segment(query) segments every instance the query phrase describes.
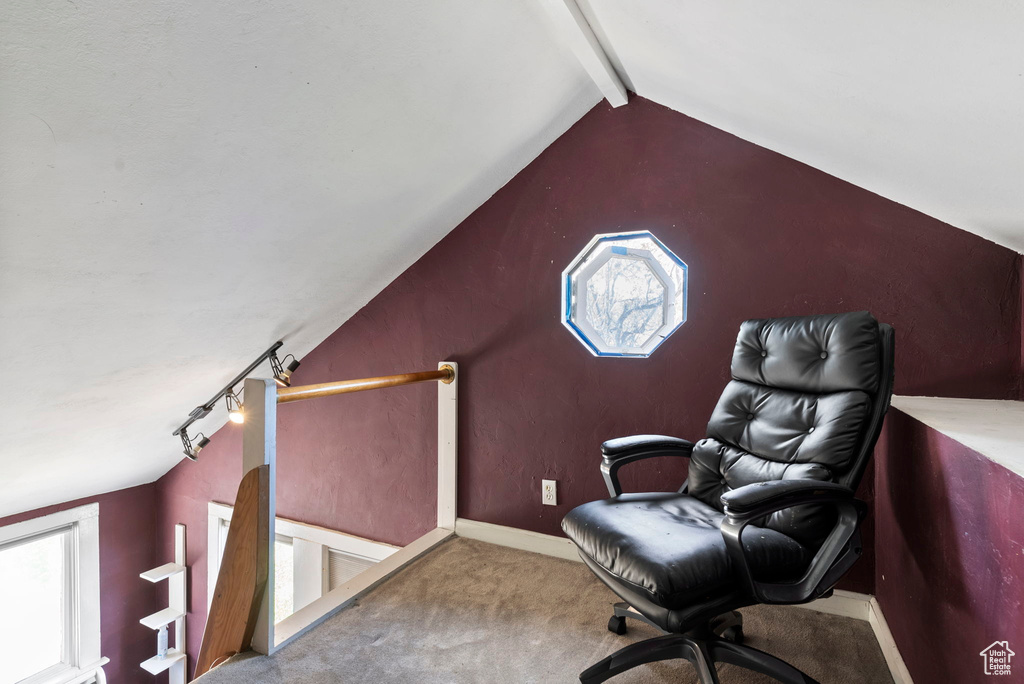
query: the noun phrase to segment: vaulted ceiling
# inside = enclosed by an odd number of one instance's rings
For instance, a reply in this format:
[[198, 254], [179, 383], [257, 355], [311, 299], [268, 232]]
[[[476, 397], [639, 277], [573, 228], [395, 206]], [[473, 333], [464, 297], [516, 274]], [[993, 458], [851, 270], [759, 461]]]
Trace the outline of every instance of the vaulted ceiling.
[[[277, 338], [299, 357], [314, 347], [520, 170], [600, 99], [600, 93], [552, 31], [542, 7], [517, 0], [422, 2], [283, 2], [158, 0], [146, 3], [14, 0], [0, 14], [0, 348], [6, 360], [0, 447], [0, 515], [154, 480], [183, 458], [172, 430]], [[202, 421], [207, 435], [223, 420], [223, 411]]]
[[929, 2], [922, 0], [843, 2], [812, 0], [757, 1], [577, 0], [627, 87], [647, 98], [1015, 250], [1024, 252], [1024, 47], [1024, 2]]
[[[755, 3], [577, 0], [447, 0], [440, 2], [194, 2], [163, 0], [142, 4], [58, 0], [13, 0], [0, 16], [0, 349], [6, 358], [0, 449], [0, 515], [152, 481], [179, 461], [181, 449], [169, 432], [276, 338], [298, 356], [310, 351], [607, 94], [615, 103], [615, 82], [656, 101], [1012, 248], [1024, 250], [1024, 135], [1024, 54], [1016, 41], [1024, 10], [1018, 3]], [[224, 420], [222, 411], [203, 422], [207, 434]], [[610, 78], [593, 65], [608, 58]], [[565, 21], [567, 7], [581, 22]]]

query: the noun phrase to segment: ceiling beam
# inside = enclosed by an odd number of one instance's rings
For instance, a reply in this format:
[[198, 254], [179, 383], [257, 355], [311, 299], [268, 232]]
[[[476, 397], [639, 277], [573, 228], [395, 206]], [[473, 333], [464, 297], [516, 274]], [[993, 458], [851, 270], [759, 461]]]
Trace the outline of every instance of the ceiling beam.
[[539, 0], [552, 17], [558, 30], [581, 64], [612, 106], [617, 107], [627, 104], [628, 100], [626, 89], [575, 0]]

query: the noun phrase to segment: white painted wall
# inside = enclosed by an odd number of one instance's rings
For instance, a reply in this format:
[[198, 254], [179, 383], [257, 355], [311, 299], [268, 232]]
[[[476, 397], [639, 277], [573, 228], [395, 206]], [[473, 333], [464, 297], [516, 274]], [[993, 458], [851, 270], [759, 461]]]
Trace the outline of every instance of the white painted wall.
[[577, 0], [623, 79], [638, 94], [947, 222], [1020, 251], [1024, 249], [1024, 3], [1005, 0], [975, 2], [784, 0], [779, 2], [691, 0]]
[[[182, 458], [172, 429], [275, 339], [285, 338], [285, 351], [302, 355], [319, 343], [601, 99], [571, 53], [555, 38], [544, 11], [533, 2], [460, 0], [369, 2], [313, 0], [191, 2], [172, 0], [120, 3], [91, 0], [7, 0], [0, 15], [0, 345], [6, 389], [0, 402], [0, 515], [154, 480]], [[201, 422], [207, 435], [223, 422], [222, 412]]]

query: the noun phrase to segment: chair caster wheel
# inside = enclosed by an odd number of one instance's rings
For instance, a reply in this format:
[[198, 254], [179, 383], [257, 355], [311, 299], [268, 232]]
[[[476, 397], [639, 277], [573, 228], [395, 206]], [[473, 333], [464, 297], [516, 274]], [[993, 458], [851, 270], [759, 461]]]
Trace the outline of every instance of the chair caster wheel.
[[743, 643], [744, 639], [743, 629], [741, 625], [735, 625], [724, 629], [720, 637], [724, 640], [738, 645]]
[[618, 635], [625, 635], [627, 632], [626, 618], [612, 615], [608, 623], [608, 630]]

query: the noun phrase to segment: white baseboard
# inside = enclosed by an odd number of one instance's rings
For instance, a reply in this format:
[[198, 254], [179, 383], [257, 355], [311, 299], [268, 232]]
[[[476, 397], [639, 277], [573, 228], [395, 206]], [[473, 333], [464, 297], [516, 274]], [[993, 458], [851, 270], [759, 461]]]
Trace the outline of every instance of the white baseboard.
[[819, 612], [866, 621], [870, 620], [870, 603], [874, 598], [870, 595], [842, 590], [835, 590], [832, 597], [815, 600], [809, 603], [796, 605], [794, 607], [812, 610]]
[[878, 603], [875, 597], [870, 595], [842, 590], [835, 590], [832, 597], [796, 606], [825, 613], [868, 621], [885, 659], [895, 684], [913, 684], [912, 678], [904, 662]]
[[899, 651], [876, 598], [873, 595], [870, 599], [870, 608], [869, 621], [888, 665], [895, 684], [913, 684], [909, 671]]
[[[869, 622], [885, 658], [895, 684], [913, 684], [912, 679], [901, 656], [876, 599], [870, 595], [837, 589], [831, 597], [814, 601], [797, 607]], [[581, 562], [577, 549], [571, 541], [565, 538], [499, 525], [457, 518], [454, 532], [459, 536], [530, 552]]]
[[511, 527], [457, 518], [455, 525], [455, 532], [458, 536], [545, 555], [582, 562], [574, 544], [566, 538], [529, 531]]

